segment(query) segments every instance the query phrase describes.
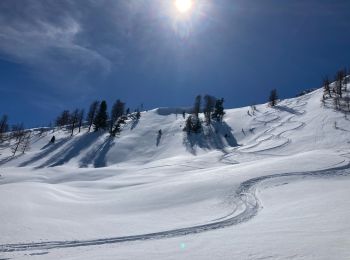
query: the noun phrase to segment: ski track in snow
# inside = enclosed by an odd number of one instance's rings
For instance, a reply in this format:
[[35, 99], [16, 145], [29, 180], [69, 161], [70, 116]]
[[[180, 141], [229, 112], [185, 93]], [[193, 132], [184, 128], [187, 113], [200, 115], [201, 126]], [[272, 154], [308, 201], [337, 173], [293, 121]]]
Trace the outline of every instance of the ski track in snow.
[[[274, 149], [281, 148], [291, 143], [292, 140], [286, 137], [282, 136], [286, 132], [297, 130], [303, 128], [306, 124], [302, 122], [294, 120], [297, 116], [303, 115], [307, 112], [304, 110], [296, 110], [300, 108], [304, 108], [307, 104], [306, 100], [310, 98], [308, 97], [301, 99], [297, 100], [296, 105], [289, 108], [290, 112], [294, 114], [286, 120], [281, 122], [277, 125], [266, 130], [253, 139], [254, 144], [249, 144], [237, 149], [242, 152], [251, 153], [256, 153], [268, 151]], [[264, 123], [264, 125], [280, 120], [280, 116], [273, 114], [276, 112], [265, 112], [263, 117], [274, 115], [273, 118], [265, 121], [254, 118], [254, 120], [260, 123]], [[281, 140], [278, 144], [271, 147], [264, 148], [251, 151], [248, 150], [258, 147], [265, 142], [272, 139]], [[287, 124], [295, 124], [295, 123], [299, 124], [295, 127], [287, 129], [275, 134], [273, 134], [279, 127], [283, 127]], [[285, 102], [285, 105], [291, 105], [291, 103]]]
[[[256, 216], [260, 209], [262, 209], [261, 203], [256, 194], [258, 187], [258, 185], [263, 183], [269, 186], [269, 181], [281, 179], [282, 183], [272, 183], [272, 186], [285, 185], [294, 180], [316, 177], [331, 178], [329, 177], [350, 176], [350, 164], [347, 165], [329, 169], [310, 172], [288, 173], [276, 174], [258, 177], [250, 179], [241, 183], [237, 190], [235, 190], [231, 196], [233, 200], [237, 203], [232, 213], [225, 217], [232, 216], [232, 217], [225, 219], [221, 218], [217, 219], [218, 221], [206, 224], [183, 228], [146, 234], [127, 236], [106, 238], [87, 240], [61, 241], [56, 241], [10, 244], [6, 244], [0, 245], [0, 252], [5, 253], [10, 252], [57, 249], [64, 248], [90, 246], [137, 241], [142, 241], [156, 239], [161, 239], [196, 234], [212, 230], [224, 228], [245, 222]], [[244, 210], [233, 216], [234, 212], [242, 206]], [[288, 178], [288, 182], [282, 180], [283, 178]]]

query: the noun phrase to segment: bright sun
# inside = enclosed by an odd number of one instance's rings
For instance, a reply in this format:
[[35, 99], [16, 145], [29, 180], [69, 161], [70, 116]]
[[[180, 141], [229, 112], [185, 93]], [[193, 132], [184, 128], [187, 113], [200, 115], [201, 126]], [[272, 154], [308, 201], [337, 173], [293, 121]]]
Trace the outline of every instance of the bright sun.
[[175, 0], [175, 5], [179, 12], [183, 13], [187, 13], [192, 8], [193, 4], [193, 0]]

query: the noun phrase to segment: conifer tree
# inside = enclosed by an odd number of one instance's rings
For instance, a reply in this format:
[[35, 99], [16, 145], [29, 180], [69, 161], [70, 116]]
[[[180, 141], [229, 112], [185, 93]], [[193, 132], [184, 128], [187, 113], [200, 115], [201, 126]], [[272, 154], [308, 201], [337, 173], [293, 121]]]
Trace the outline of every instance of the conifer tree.
[[216, 98], [209, 95], [205, 95], [204, 98], [204, 113], [207, 125], [209, 125], [211, 122], [211, 115], [214, 110], [214, 109], [216, 102]]
[[222, 121], [224, 114], [225, 114], [223, 105], [224, 101], [224, 99], [222, 98], [217, 100], [216, 99], [215, 107], [214, 111], [212, 115], [212, 118], [218, 121]]
[[330, 96], [328, 97], [333, 97], [331, 96], [330, 83], [328, 78], [327, 76], [324, 80], [323, 85], [324, 89], [324, 93], [326, 93]]
[[95, 100], [97, 101], [95, 101], [91, 104], [88, 112], [87, 117], [86, 119], [89, 125], [88, 132], [90, 132], [92, 126], [96, 116], [99, 105], [99, 101]]
[[340, 98], [342, 98], [342, 92], [343, 82], [345, 75], [345, 74], [343, 70], [341, 70], [337, 72], [336, 81], [336, 94], [339, 95]]
[[120, 117], [124, 114], [125, 107], [125, 103], [122, 102], [118, 99], [113, 105], [111, 112], [110, 125], [110, 131], [112, 134], [114, 124], [115, 124]]
[[274, 107], [277, 103], [278, 98], [277, 91], [278, 90], [275, 89], [271, 90], [269, 98], [269, 103], [271, 107]]
[[0, 142], [4, 141], [5, 137], [5, 134], [8, 130], [8, 119], [7, 115], [3, 115], [0, 120]]
[[201, 102], [201, 95], [198, 95], [195, 99], [195, 101], [193, 109], [193, 113], [197, 118], [200, 112]]
[[186, 119], [185, 126], [183, 130], [187, 132], [187, 134], [194, 133], [199, 133], [201, 130], [202, 126], [199, 118], [193, 114], [194, 115], [191, 115]]
[[106, 101], [102, 101], [99, 108], [98, 112], [94, 120], [94, 128], [95, 132], [96, 132], [101, 129], [105, 130], [107, 127], [107, 122], [108, 118], [107, 111], [107, 105]]
[[136, 119], [139, 120], [141, 116], [141, 114], [139, 110], [137, 110], [136, 115]]

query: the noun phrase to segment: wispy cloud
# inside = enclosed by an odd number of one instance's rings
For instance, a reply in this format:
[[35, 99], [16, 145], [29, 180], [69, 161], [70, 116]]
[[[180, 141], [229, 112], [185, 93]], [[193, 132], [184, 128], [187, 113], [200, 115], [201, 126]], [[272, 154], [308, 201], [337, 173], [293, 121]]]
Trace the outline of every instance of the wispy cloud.
[[18, 23], [6, 25], [2, 24], [0, 31], [0, 49], [2, 53], [10, 59], [14, 59], [14, 61], [28, 63], [32, 65], [42, 65], [54, 60], [54, 53], [61, 55], [65, 58], [69, 58], [82, 66], [97, 65], [108, 71], [110, 68], [110, 61], [106, 58], [94, 50], [84, 47], [75, 40], [81, 29], [78, 22], [71, 18], [66, 18], [62, 24], [58, 25], [51, 24], [41, 20], [37, 21], [35, 26], [24, 24], [20, 21]]
[[[62, 81], [69, 82], [71, 86], [76, 82], [81, 82], [85, 76], [93, 72], [95, 78], [109, 74], [114, 64], [119, 64], [122, 54], [117, 45], [112, 46], [102, 42], [95, 45], [98, 31], [93, 32], [96, 34], [90, 34], [92, 24], [88, 20], [93, 17], [89, 14], [94, 9], [94, 5], [105, 8], [109, 7], [99, 5], [94, 1], [51, 1], [29, 0], [25, 1], [9, 0], [4, 0], [0, 2], [0, 58], [13, 62], [22, 64], [31, 67], [46, 80], [50, 80], [61, 81], [56, 86], [63, 86]], [[101, 19], [97, 17], [96, 20]]]

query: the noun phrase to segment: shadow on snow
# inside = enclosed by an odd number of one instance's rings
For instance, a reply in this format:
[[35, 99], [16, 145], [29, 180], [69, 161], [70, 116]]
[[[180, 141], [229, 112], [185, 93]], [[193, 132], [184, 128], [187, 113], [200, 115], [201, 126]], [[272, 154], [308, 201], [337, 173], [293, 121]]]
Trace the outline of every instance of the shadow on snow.
[[96, 140], [96, 139], [104, 133], [100, 132], [95, 132], [97, 133], [88, 133], [78, 137], [75, 137], [72, 142], [70, 142], [68, 146], [64, 149], [61, 149], [61, 151], [55, 154], [49, 159], [38, 167], [36, 168], [41, 168], [49, 166], [50, 167], [59, 166], [64, 164], [71, 160], [73, 158], [77, 156], [85, 149], [89, 148]]
[[26, 161], [20, 164], [19, 167], [25, 167], [38, 161], [42, 159], [50, 154], [54, 152], [65, 144], [71, 139], [67, 137], [68, 138], [65, 138], [56, 142], [57, 143], [49, 143], [42, 147], [43, 148], [39, 149], [43, 151], [41, 152], [29, 160]]
[[283, 112], [287, 112], [295, 115], [299, 115], [303, 114], [301, 112], [294, 109], [290, 107], [277, 105], [272, 108], [279, 110]]
[[100, 168], [108, 166], [107, 165], [106, 156], [108, 152], [115, 143], [114, 142], [114, 138], [109, 136], [107, 137], [106, 137], [103, 143], [99, 145], [98, 145], [82, 158], [79, 165], [81, 167], [88, 167], [91, 163], [96, 168]]
[[232, 133], [232, 128], [225, 122], [221, 122], [214, 121], [208, 126], [202, 124], [202, 129], [200, 133], [185, 133], [184, 136], [183, 143], [188, 151], [196, 156], [196, 148], [198, 147], [204, 149], [215, 149], [224, 150], [224, 148], [228, 146], [233, 147], [238, 146], [237, 141]]

